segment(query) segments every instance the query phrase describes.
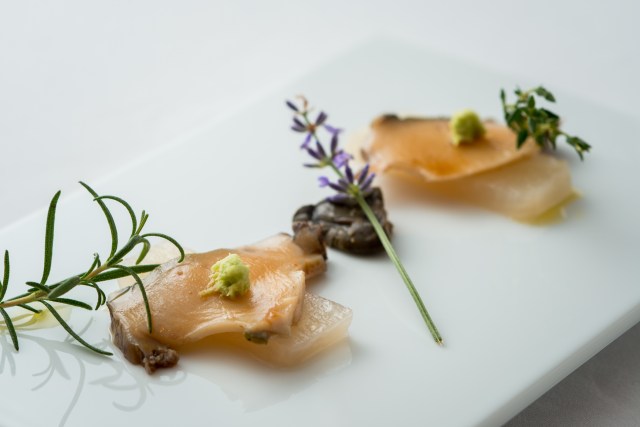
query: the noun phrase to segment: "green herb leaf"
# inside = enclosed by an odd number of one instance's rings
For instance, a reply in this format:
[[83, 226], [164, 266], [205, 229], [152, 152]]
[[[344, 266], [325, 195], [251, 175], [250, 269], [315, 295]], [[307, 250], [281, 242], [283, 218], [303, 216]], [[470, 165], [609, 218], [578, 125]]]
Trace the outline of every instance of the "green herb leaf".
[[507, 104], [505, 90], [499, 92], [506, 124], [517, 134], [516, 147], [521, 148], [528, 138], [532, 138], [541, 147], [556, 150], [558, 136], [564, 136], [566, 143], [573, 147], [582, 161], [584, 152], [588, 152], [591, 146], [579, 137], [568, 135], [560, 129], [560, 119], [558, 115], [545, 108], [538, 107], [535, 97], [536, 95], [549, 102], [555, 102], [556, 100], [553, 94], [541, 86], [523, 92], [518, 88], [514, 90], [517, 101], [513, 104]]
[[45, 294], [49, 294], [49, 293], [52, 288], [53, 287], [48, 287], [45, 285], [40, 284], [42, 283], [28, 281], [26, 284], [36, 290], [43, 292]]
[[123, 205], [128, 212], [130, 216], [132, 223], [132, 229], [131, 236], [136, 235], [137, 225], [137, 219], [134, 211], [130, 205], [126, 201], [121, 198], [114, 196], [110, 195], [101, 196], [96, 198], [95, 200], [99, 200], [108, 199], [113, 200]]
[[49, 298], [50, 301], [82, 308], [88, 310], [93, 310], [93, 307], [81, 301], [65, 298], [53, 298]]
[[[111, 271], [106, 271], [95, 276], [92, 280], [97, 283], [129, 276], [129, 272], [124, 271], [109, 270]], [[147, 265], [143, 265], [131, 266], [129, 268], [133, 271], [138, 274], [149, 272], [153, 270], [158, 267], [158, 264], [151, 264]]]
[[135, 234], [139, 234], [141, 232], [149, 217], [149, 215], [143, 210], [141, 213], [140, 222]]
[[3, 279], [0, 283], [0, 302], [4, 299], [5, 294], [8, 287], [10, 272], [10, 267], [9, 252], [5, 249], [4, 258], [4, 266]]
[[178, 250], [180, 254], [180, 258], [179, 258], [178, 262], [182, 262], [184, 260], [185, 254], [184, 250], [180, 244], [174, 239], [171, 237], [161, 233], [149, 233], [139, 236], [142, 238], [154, 237], [158, 237], [166, 240], [173, 244]]
[[111, 266], [120, 263], [128, 253], [132, 251], [138, 244], [142, 243], [143, 239], [142, 237], [136, 234], [130, 238], [126, 244], [119, 250], [107, 261], [106, 265]]
[[40, 282], [43, 286], [45, 284], [49, 276], [51, 268], [53, 251], [55, 216], [57, 203], [62, 191], [58, 191], [54, 196], [50, 203], [47, 218], [45, 236], [44, 263], [43, 274]]
[[535, 103], [535, 98], [533, 96], [529, 96], [527, 104], [527, 107], [531, 109], [534, 109], [536, 104]]
[[585, 141], [578, 137], [574, 136], [567, 136], [567, 142], [571, 145], [572, 145], [579, 155], [581, 159], [583, 158], [583, 154], [584, 152], [588, 152], [591, 147]]
[[94, 259], [90, 267], [87, 271], [82, 277], [83, 278], [84, 278], [90, 275], [95, 269], [100, 267], [101, 263], [100, 261], [99, 254], [95, 253], [94, 254]]
[[19, 304], [18, 306], [34, 313], [37, 314], [41, 313], [41, 310], [38, 310], [32, 307], [27, 304]]
[[96, 283], [90, 282], [81, 282], [80, 284], [81, 286], [85, 286], [93, 288], [97, 293], [97, 301], [94, 310], [96, 310], [106, 302], [106, 296], [104, 292]]
[[116, 225], [112, 215], [110, 211], [106, 205], [92, 188], [84, 182], [80, 181], [79, 183], [93, 196], [95, 201], [97, 202], [104, 214], [106, 218], [110, 230], [112, 243], [111, 246], [111, 250], [108, 258], [106, 259], [111, 259], [115, 253], [117, 249], [118, 245], [118, 234]]
[[550, 102], [555, 102], [555, 98], [552, 93], [547, 90], [544, 87], [540, 86], [532, 90], [536, 93], [535, 94], [542, 97], [546, 100]]
[[72, 276], [59, 284], [54, 289], [49, 292], [48, 297], [50, 299], [55, 299], [63, 295], [71, 290], [80, 283], [80, 277], [76, 276]]
[[146, 239], [144, 239], [142, 245], [143, 243], [143, 247], [136, 261], [136, 265], [140, 264], [144, 259], [148, 253], [151, 247], [150, 242]]
[[526, 140], [528, 136], [528, 132], [526, 130], [522, 130], [518, 132], [516, 147], [519, 148], [523, 145]]

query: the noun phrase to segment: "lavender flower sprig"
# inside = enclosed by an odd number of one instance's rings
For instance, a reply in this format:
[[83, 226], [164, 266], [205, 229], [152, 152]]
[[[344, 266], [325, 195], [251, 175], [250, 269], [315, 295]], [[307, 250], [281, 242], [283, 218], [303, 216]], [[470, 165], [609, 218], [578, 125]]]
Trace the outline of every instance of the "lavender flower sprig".
[[[369, 164], [365, 165], [359, 172], [354, 173], [349, 164], [351, 156], [339, 147], [339, 134], [341, 130], [327, 124], [328, 115], [321, 111], [313, 122], [309, 119], [310, 111], [308, 102], [304, 97], [300, 97], [301, 106], [291, 101], [286, 101], [286, 105], [294, 112], [293, 123], [291, 127], [293, 131], [305, 134], [303, 142], [300, 148], [304, 150], [314, 159], [313, 163], [303, 164], [307, 167], [318, 168], [330, 168], [338, 178], [334, 181], [325, 176], [320, 176], [318, 180], [320, 187], [328, 187], [336, 191], [335, 195], [329, 196], [329, 200], [338, 202], [348, 200], [355, 200], [359, 205], [375, 230], [382, 245], [399, 273], [416, 304], [435, 342], [441, 346], [443, 343], [442, 337], [430, 316], [419, 294], [399, 258], [380, 222], [366, 200], [376, 174], [370, 172]], [[318, 129], [325, 129], [331, 136], [330, 149], [326, 150], [318, 138]]]

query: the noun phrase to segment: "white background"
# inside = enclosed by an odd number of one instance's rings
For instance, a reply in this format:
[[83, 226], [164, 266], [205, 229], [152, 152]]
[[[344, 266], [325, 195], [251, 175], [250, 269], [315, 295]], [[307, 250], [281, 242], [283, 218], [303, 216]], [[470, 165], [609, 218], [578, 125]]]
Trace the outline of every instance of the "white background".
[[[55, 190], [76, 191], [78, 179], [93, 181], [118, 169], [122, 164], [175, 141], [192, 131], [230, 112], [373, 35], [386, 35], [409, 40], [468, 61], [567, 91], [640, 120], [636, 100], [640, 98], [640, 64], [638, 15], [640, 7], [630, 0], [601, 2], [555, 1], [393, 1], [311, 2], [291, 1], [146, 1], [0, 1], [0, 229], [45, 206]], [[515, 419], [511, 425], [639, 425], [640, 419], [636, 410], [640, 397], [640, 327], [636, 327]], [[607, 141], [591, 141], [595, 147], [593, 155], [607, 148]]]

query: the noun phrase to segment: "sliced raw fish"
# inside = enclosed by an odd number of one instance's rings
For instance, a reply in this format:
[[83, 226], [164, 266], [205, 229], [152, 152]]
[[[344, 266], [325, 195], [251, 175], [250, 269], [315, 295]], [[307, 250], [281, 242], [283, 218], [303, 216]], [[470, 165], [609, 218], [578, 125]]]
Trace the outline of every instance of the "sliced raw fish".
[[456, 179], [492, 169], [537, 153], [540, 149], [531, 141], [527, 141], [518, 151], [515, 144], [516, 136], [509, 128], [490, 121], [483, 122], [486, 130], [485, 135], [472, 143], [453, 146], [448, 119], [402, 118], [392, 115], [385, 115], [372, 122], [370, 140], [365, 143], [364, 149], [368, 160], [376, 172], [383, 173], [392, 170], [403, 170], [419, 174], [427, 181], [440, 181]]
[[384, 177], [378, 182], [390, 199], [405, 186], [415, 188], [417, 184], [431, 192], [474, 204], [520, 220], [532, 220], [544, 214], [575, 194], [571, 181], [569, 166], [565, 161], [542, 153], [530, 139], [518, 150], [515, 143], [516, 136], [509, 128], [490, 121], [484, 122], [486, 131], [483, 137], [473, 142], [456, 146], [451, 143], [451, 135], [447, 119], [411, 118], [401, 119], [396, 116], [388, 115], [374, 120], [368, 133], [352, 143], [352, 147], [359, 147], [365, 160], [369, 161], [373, 170]]
[[[306, 279], [324, 271], [326, 267], [324, 248], [319, 230], [310, 227], [298, 231], [295, 238], [285, 234], [279, 234], [252, 245], [229, 249], [220, 249], [204, 253], [187, 255], [181, 264], [174, 260], [161, 265], [144, 279], [153, 319], [153, 332], [149, 333], [145, 308], [139, 287], [133, 286], [115, 293], [108, 304], [112, 319], [111, 327], [114, 343], [121, 349], [128, 360], [135, 364], [143, 364], [149, 373], [157, 368], [175, 365], [178, 359], [176, 348], [214, 334], [233, 332], [260, 339], [266, 339], [271, 335], [290, 335], [292, 325], [300, 318], [305, 290]], [[199, 294], [209, 283], [210, 267], [230, 253], [237, 253], [250, 268], [251, 287], [247, 293], [235, 299], [230, 299], [217, 294], [204, 297]]]

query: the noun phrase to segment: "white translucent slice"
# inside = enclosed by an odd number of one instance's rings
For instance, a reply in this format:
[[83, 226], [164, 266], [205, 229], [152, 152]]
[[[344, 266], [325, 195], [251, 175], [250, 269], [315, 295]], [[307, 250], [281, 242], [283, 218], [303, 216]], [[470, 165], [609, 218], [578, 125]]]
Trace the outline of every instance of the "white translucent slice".
[[347, 337], [348, 329], [352, 319], [352, 310], [337, 303], [308, 292], [304, 296], [302, 316], [297, 324], [292, 327], [290, 336], [272, 336], [266, 344], [257, 344], [246, 340], [242, 334], [233, 333], [223, 334], [215, 337], [215, 344], [220, 345], [230, 345], [248, 352], [255, 357], [271, 365], [284, 366], [289, 366], [301, 363], [326, 349], [331, 347]]
[[495, 169], [456, 180], [440, 182], [426, 182], [419, 175], [413, 174], [408, 170], [392, 170], [382, 184], [385, 194], [402, 191], [402, 187], [406, 185], [421, 187], [437, 194], [474, 204], [519, 220], [529, 221], [534, 220], [570, 198], [575, 194], [571, 181], [569, 166], [565, 161], [543, 154], [538, 154]]

